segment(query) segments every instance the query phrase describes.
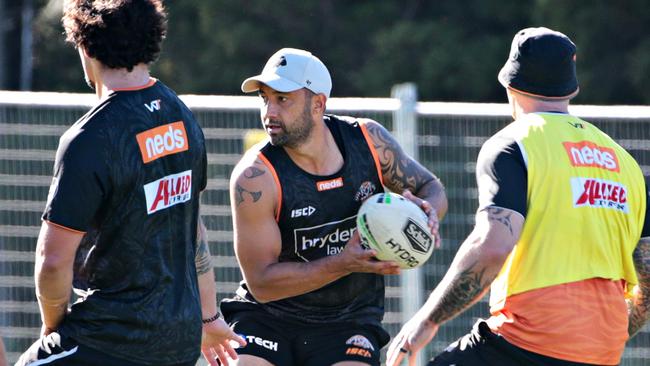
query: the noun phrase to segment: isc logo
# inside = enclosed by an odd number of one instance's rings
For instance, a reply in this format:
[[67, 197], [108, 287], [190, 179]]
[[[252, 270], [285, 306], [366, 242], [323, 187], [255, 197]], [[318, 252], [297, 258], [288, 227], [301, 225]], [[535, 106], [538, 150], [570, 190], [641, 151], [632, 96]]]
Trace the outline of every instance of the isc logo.
[[582, 141], [577, 143], [569, 142], [563, 142], [564, 147], [570, 159], [571, 165], [578, 167], [594, 167], [616, 172], [620, 171], [618, 159], [613, 149], [597, 145], [589, 141]]
[[187, 135], [182, 121], [178, 121], [151, 129], [138, 134], [136, 136], [144, 163], [148, 163], [161, 157], [188, 150], [189, 146], [187, 139]]
[[314, 207], [310, 206], [302, 208], [299, 209], [295, 209], [291, 211], [291, 216], [292, 218], [301, 217], [307, 217], [312, 215], [316, 210]]

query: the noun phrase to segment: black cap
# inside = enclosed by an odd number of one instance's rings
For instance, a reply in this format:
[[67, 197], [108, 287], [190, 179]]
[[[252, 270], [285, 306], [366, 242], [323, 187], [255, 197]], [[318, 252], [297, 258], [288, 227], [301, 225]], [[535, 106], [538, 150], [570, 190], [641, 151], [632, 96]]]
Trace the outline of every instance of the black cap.
[[567, 36], [559, 32], [544, 27], [523, 29], [516, 34], [512, 42], [509, 58], [499, 73], [498, 79], [504, 87], [535, 96], [550, 98], [569, 98], [575, 96], [579, 89], [576, 74], [576, 46]]

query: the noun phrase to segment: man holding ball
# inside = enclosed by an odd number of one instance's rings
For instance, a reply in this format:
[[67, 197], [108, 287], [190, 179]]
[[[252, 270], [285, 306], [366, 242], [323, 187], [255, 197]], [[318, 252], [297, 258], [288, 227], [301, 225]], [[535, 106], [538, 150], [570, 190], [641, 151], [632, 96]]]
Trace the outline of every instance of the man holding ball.
[[231, 180], [231, 200], [235, 238], [235, 250], [244, 278], [235, 298], [221, 302], [222, 311], [235, 332], [244, 336], [249, 345], [237, 350], [241, 365], [274, 365], [327, 366], [379, 365], [380, 349], [387, 343], [389, 336], [381, 327], [384, 308], [384, 275], [400, 273], [396, 262], [382, 262], [374, 259], [375, 251], [362, 249], [354, 218], [363, 200], [387, 188], [403, 194], [421, 207], [429, 215], [429, 229], [437, 236], [438, 220], [446, 213], [447, 203], [443, 187], [435, 176], [404, 153], [393, 137], [378, 122], [324, 114], [332, 85], [328, 70], [320, 60], [307, 51], [286, 48], [280, 50], [269, 59], [261, 74], [245, 80], [242, 85], [243, 92], [258, 92], [262, 106], [259, 114], [269, 138], [249, 150], [235, 168]]

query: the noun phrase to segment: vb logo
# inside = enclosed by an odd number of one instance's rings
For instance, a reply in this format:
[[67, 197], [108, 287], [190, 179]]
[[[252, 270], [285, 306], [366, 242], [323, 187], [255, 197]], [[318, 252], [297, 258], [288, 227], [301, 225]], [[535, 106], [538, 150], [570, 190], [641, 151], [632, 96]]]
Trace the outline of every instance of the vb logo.
[[145, 103], [144, 105], [147, 109], [150, 112], [159, 111], [161, 103], [160, 104], [160, 99], [158, 99], [150, 102], [149, 104]]

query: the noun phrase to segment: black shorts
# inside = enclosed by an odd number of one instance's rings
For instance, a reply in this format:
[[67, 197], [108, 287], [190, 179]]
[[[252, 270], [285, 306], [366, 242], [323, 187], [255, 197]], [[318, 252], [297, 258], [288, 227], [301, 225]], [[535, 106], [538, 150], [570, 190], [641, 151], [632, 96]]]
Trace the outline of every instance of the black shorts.
[[452, 365], [461, 366], [592, 366], [594, 365], [557, 359], [531, 352], [516, 346], [506, 341], [503, 337], [493, 333], [485, 321], [479, 320], [474, 326], [472, 331], [451, 344], [448, 348], [429, 362], [427, 366], [448, 366]]
[[[80, 344], [68, 337], [63, 336], [55, 332], [39, 339], [24, 353], [23, 353], [14, 366], [28, 366], [33, 364], [51, 366], [144, 366], [144, 364], [136, 363], [104, 353]], [[196, 361], [166, 366], [194, 366], [196, 363]]]
[[389, 342], [390, 335], [379, 325], [368, 325], [352, 323], [334, 323], [320, 324], [302, 323], [276, 317], [261, 309], [233, 310], [238, 305], [222, 303], [221, 308], [227, 321], [237, 334], [245, 338], [248, 346], [236, 349], [239, 355], [252, 355], [262, 358], [275, 365], [282, 366], [329, 366], [338, 362], [347, 361], [357, 361], [372, 365], [380, 365], [380, 349]]

